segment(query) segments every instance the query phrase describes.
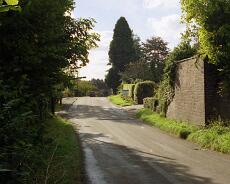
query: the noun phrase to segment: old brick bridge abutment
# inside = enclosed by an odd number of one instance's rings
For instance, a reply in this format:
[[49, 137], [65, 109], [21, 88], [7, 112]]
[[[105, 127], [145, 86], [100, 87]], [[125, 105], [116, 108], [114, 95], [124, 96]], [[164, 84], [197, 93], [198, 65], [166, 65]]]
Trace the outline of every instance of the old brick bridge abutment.
[[175, 85], [175, 95], [171, 103], [168, 108], [167, 117], [181, 121], [187, 121], [199, 125], [203, 125], [208, 124], [209, 121], [215, 119], [230, 120], [230, 96], [220, 96], [218, 93], [218, 82], [220, 81], [215, 66], [207, 62], [204, 62], [201, 58], [193, 57], [188, 59], [182, 60], [177, 62], [177, 67]]

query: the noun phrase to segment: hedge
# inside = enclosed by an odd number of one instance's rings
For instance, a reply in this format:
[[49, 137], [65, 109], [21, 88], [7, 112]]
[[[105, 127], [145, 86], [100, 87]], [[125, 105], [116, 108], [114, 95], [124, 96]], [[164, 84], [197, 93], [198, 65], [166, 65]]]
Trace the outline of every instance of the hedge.
[[147, 97], [153, 97], [154, 95], [155, 83], [151, 81], [144, 81], [146, 82], [141, 82], [136, 84], [135, 86], [134, 93], [134, 100], [136, 104], [143, 104], [143, 99]]

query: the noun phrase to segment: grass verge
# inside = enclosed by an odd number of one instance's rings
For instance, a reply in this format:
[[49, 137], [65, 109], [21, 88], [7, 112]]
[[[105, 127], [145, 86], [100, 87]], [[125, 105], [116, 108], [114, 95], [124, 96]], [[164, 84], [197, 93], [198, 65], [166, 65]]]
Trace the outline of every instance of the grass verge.
[[173, 120], [170, 120], [163, 117], [156, 113], [155, 113], [148, 109], [142, 109], [137, 113], [137, 117], [145, 122], [146, 122], [149, 124], [159, 128], [162, 130], [174, 135], [176, 135], [184, 139], [185, 139], [192, 133], [198, 130], [197, 129], [195, 126], [194, 126], [187, 123], [183, 123], [183, 122], [180, 123]]
[[210, 149], [224, 153], [229, 154], [230, 154], [230, 128], [228, 127], [224, 127], [219, 125], [215, 125], [207, 128], [203, 128], [197, 131], [190, 135], [189, 134], [188, 140], [200, 144], [202, 147]]
[[120, 94], [118, 95], [109, 96], [108, 98], [113, 104], [118, 105], [124, 107], [126, 106], [130, 106], [134, 104], [132, 101], [127, 100], [123, 99], [121, 95]]
[[76, 134], [76, 133], [73, 127], [69, 122], [65, 120], [60, 117], [56, 117], [52, 119], [47, 123], [47, 135], [45, 136], [52, 138], [56, 144], [57, 148], [55, 157], [54, 162], [57, 162], [52, 165], [62, 165], [63, 172], [61, 176], [63, 176], [62, 180], [63, 182], [61, 183], [72, 184], [76, 184], [81, 183], [82, 177], [82, 172], [83, 170], [81, 150], [80, 141]]
[[[43, 150], [39, 150], [39, 154], [35, 157], [33, 161], [34, 167], [32, 168], [37, 168], [31, 173], [33, 173], [30, 178], [30, 182], [32, 183], [36, 181], [35, 183], [51, 183], [74, 184], [80, 184], [84, 178], [83, 175], [83, 165], [81, 149], [80, 142], [77, 136], [73, 127], [69, 122], [59, 117], [54, 116], [45, 123], [45, 131], [44, 140], [47, 140], [42, 147]], [[32, 149], [41, 149], [40, 147]]]
[[206, 148], [224, 153], [230, 154], [230, 128], [228, 127], [224, 127], [220, 125], [214, 125], [210, 127], [200, 128], [190, 124], [182, 122], [179, 122], [162, 117], [159, 114], [155, 113], [148, 109], [142, 109], [137, 113], [136, 117], [140, 119], [149, 124], [159, 128], [160, 129], [169, 133], [188, 140], [198, 144], [205, 148]]

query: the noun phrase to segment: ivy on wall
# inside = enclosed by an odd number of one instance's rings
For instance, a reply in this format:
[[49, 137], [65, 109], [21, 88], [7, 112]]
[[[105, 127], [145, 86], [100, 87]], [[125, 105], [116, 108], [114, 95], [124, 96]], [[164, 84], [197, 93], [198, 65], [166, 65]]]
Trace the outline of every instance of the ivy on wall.
[[168, 107], [172, 101], [175, 93], [175, 86], [176, 76], [177, 66], [176, 61], [182, 60], [193, 56], [197, 54], [197, 48], [195, 44], [195, 46], [191, 46], [190, 42], [186, 41], [183, 41], [176, 47], [174, 49], [169, 55], [166, 60], [166, 66], [165, 64], [163, 79], [160, 84], [156, 92], [155, 97], [159, 101], [159, 105], [158, 110], [165, 117]]

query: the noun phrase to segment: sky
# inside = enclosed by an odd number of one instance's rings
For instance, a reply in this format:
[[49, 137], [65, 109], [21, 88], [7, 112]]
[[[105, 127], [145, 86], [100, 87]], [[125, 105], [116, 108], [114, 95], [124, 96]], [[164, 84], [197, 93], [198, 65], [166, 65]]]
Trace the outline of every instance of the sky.
[[185, 30], [185, 26], [180, 23], [181, 10], [180, 7], [180, 0], [75, 0], [76, 4], [76, 7], [74, 11], [74, 16], [77, 18], [94, 18], [97, 22], [95, 26], [94, 30], [101, 35], [101, 41], [98, 43], [99, 47], [90, 51], [89, 60], [90, 58], [90, 63], [85, 67], [80, 70], [80, 75], [88, 77], [85, 79], [89, 80], [93, 78], [101, 79], [105, 79], [106, 71], [111, 67], [107, 65], [109, 60], [108, 54], [109, 48], [110, 43], [112, 39], [114, 27], [117, 21], [121, 16], [125, 17], [134, 33], [140, 37], [143, 42], [147, 39], [153, 36], [159, 36], [163, 38], [168, 43], [168, 47], [171, 49], [177, 45], [180, 41], [181, 33]]

